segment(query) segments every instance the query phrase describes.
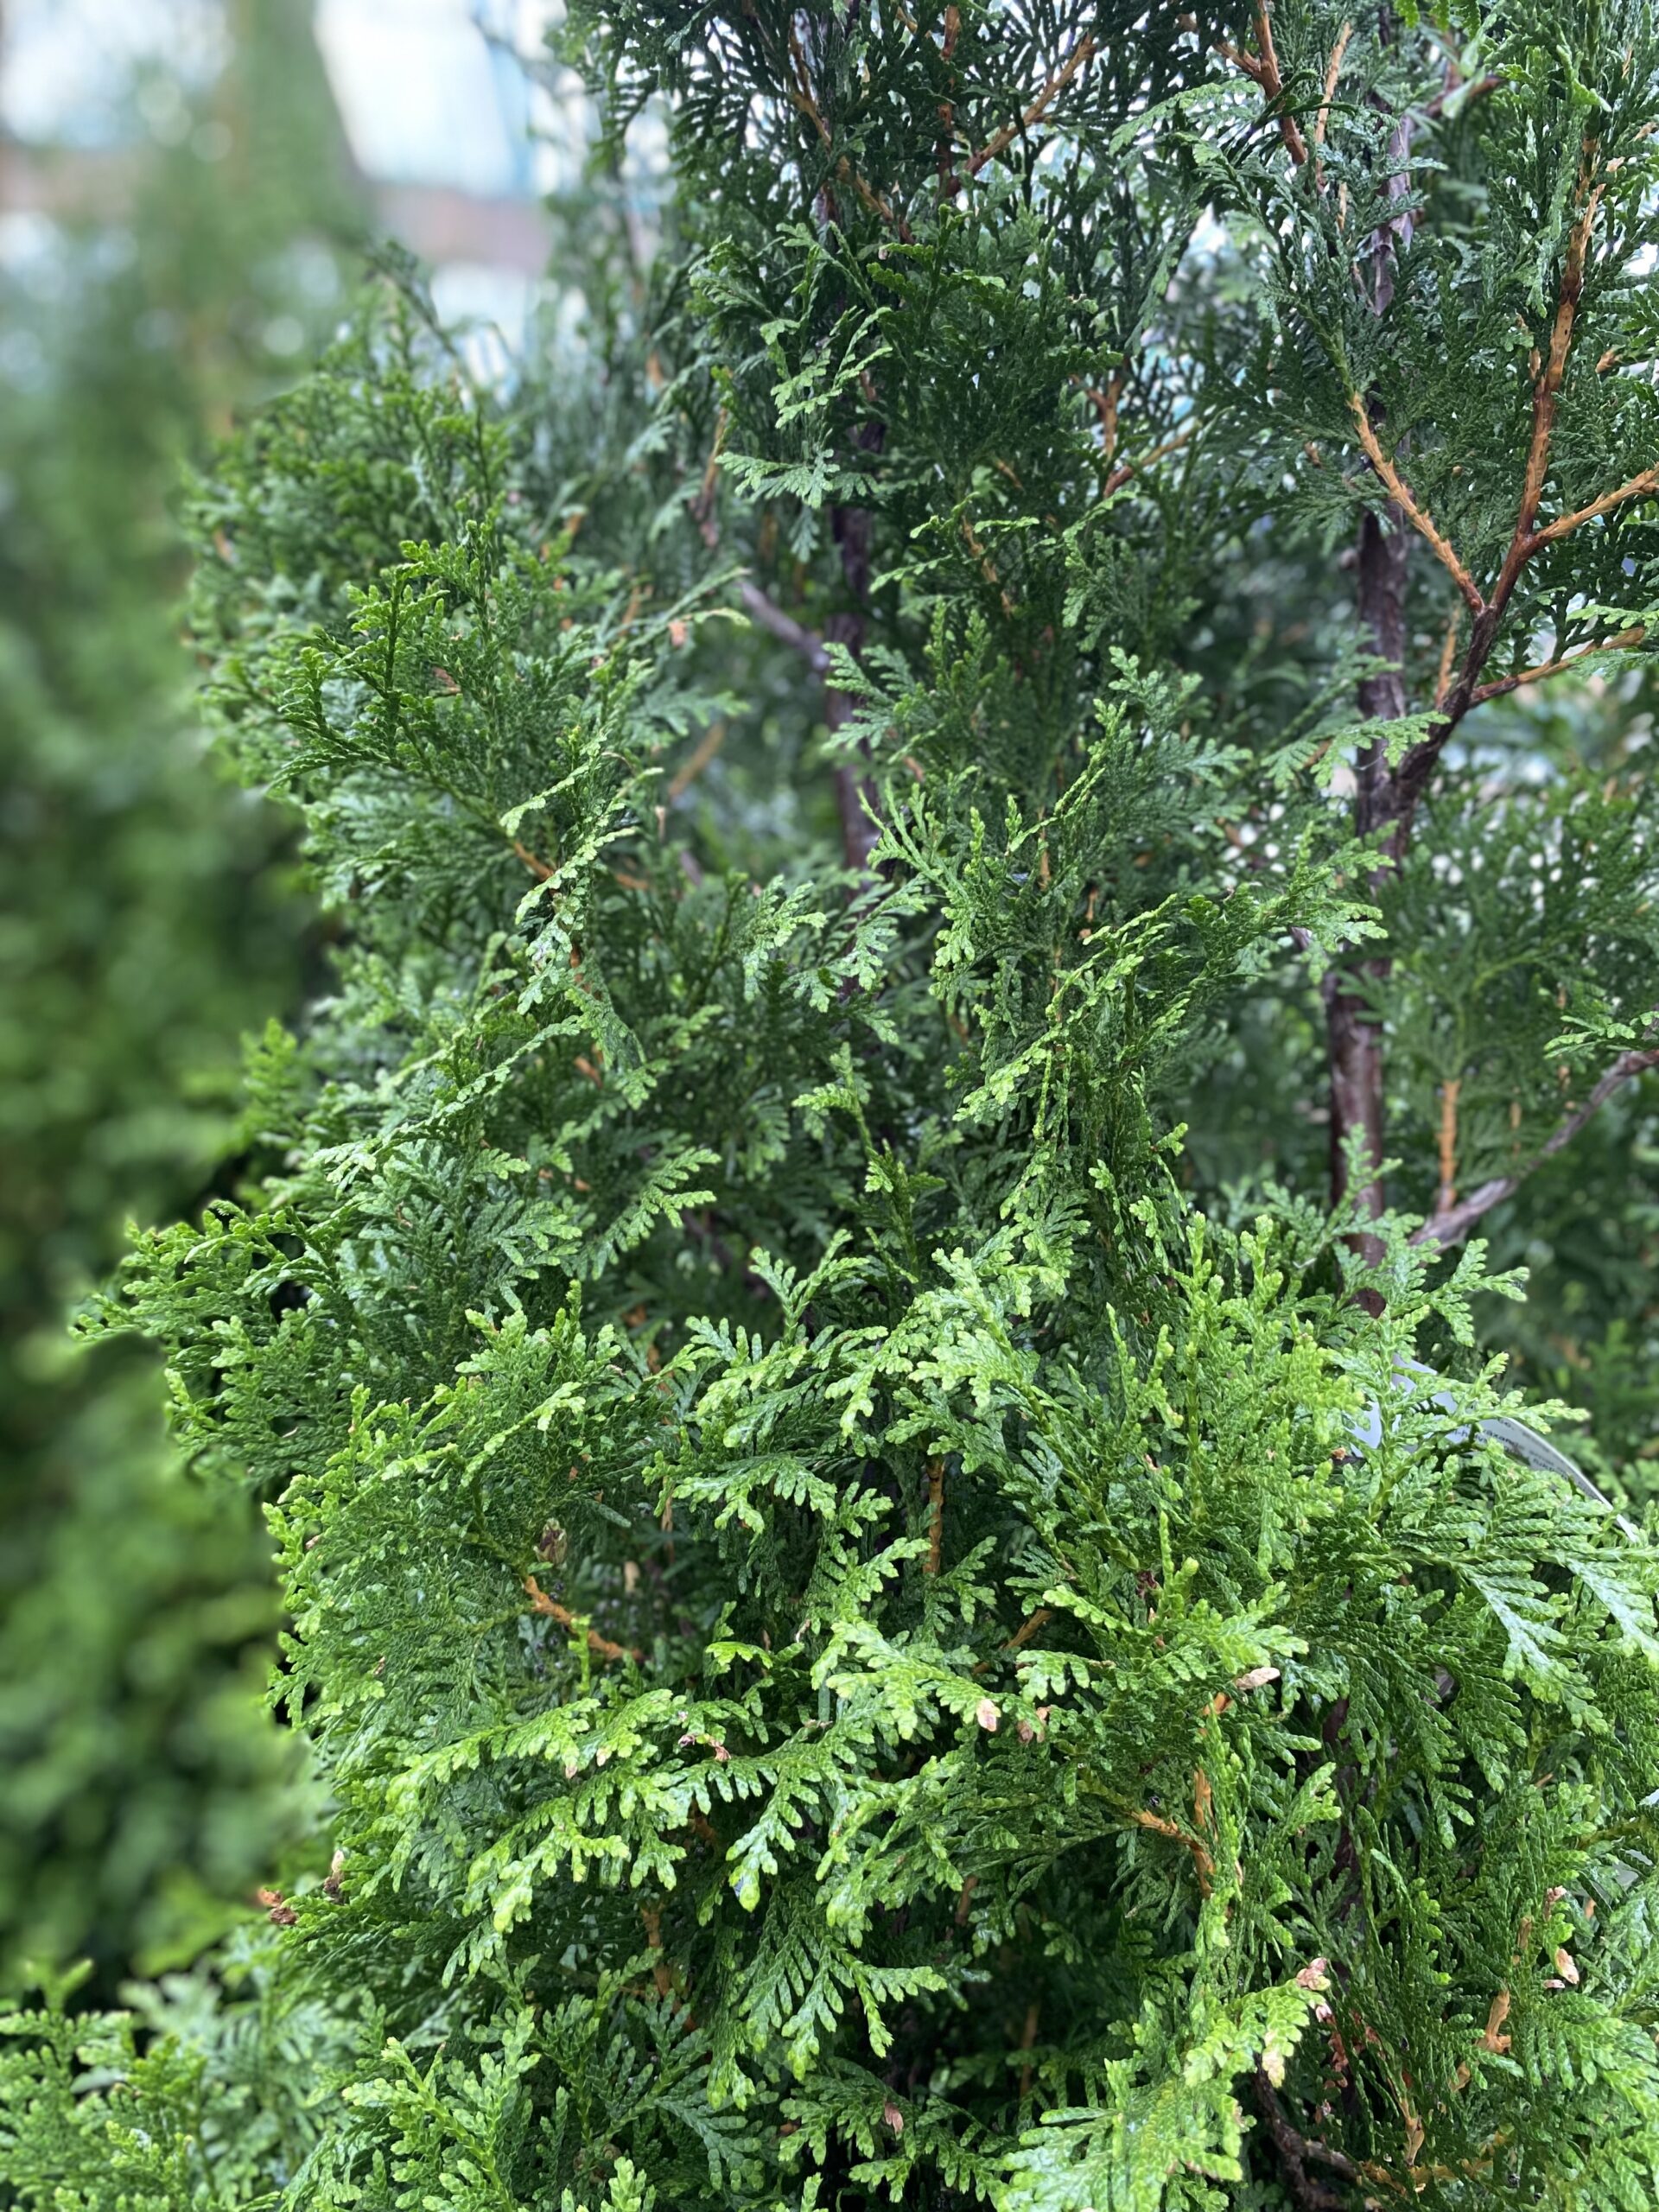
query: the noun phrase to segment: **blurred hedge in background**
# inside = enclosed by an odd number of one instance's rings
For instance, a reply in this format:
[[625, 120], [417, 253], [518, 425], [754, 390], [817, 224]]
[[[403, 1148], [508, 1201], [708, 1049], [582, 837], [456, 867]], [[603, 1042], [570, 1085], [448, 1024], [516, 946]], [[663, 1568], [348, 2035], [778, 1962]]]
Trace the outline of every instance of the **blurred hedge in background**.
[[267, 393], [339, 313], [338, 241], [353, 220], [334, 117], [302, 0], [238, 0], [223, 73], [205, 88], [156, 76], [132, 86], [133, 136], [79, 195], [73, 156], [54, 169], [67, 215], [8, 214], [0, 287], [0, 690], [7, 703], [0, 798], [0, 1978], [25, 1959], [92, 1955], [101, 1985], [191, 1955], [219, 1932], [302, 1817], [291, 1748], [261, 1709], [276, 1601], [254, 1504], [208, 1495], [179, 1471], [162, 1437], [159, 1378], [142, 1357], [71, 1351], [64, 1307], [118, 1249], [124, 1216], [159, 1217], [196, 1204], [228, 1148], [241, 1033], [296, 995], [306, 918], [282, 884], [281, 829], [205, 759], [177, 611], [185, 572], [174, 516], [183, 464], [243, 404]]

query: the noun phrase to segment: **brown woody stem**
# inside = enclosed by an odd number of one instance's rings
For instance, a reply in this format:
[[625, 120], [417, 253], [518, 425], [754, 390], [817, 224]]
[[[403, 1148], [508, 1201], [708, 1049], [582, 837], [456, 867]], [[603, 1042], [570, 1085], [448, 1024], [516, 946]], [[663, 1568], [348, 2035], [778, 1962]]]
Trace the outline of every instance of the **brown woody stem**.
[[971, 155], [966, 165], [969, 176], [974, 176], [990, 162], [1000, 157], [1020, 137], [1037, 124], [1054, 100], [1095, 53], [1096, 45], [1092, 35], [1084, 33], [1065, 61], [1017, 121], [1001, 129], [979, 150]]
[[1414, 496], [1383, 448], [1371, 424], [1364, 401], [1356, 394], [1349, 401], [1363, 448], [1393, 501], [1413, 527], [1423, 537], [1453, 577], [1463, 597], [1475, 613], [1480, 613], [1484, 603], [1478, 588], [1457, 553]]
[[1306, 2171], [1311, 2161], [1322, 2163], [1347, 2180], [1357, 2179], [1360, 2170], [1342, 2152], [1304, 2137], [1289, 2124], [1273, 2085], [1264, 2069], [1257, 2069], [1252, 2080], [1256, 2100], [1290, 2194], [1301, 2212], [1344, 2212], [1345, 2202]]

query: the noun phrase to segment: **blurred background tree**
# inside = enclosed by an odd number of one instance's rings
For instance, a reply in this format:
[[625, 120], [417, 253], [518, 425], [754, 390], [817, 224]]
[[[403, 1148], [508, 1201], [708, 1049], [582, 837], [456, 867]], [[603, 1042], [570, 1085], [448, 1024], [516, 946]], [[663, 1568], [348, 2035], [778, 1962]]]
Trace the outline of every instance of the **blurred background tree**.
[[240, 1038], [301, 998], [312, 911], [290, 886], [284, 823], [220, 775], [203, 741], [180, 609], [188, 569], [177, 517], [186, 474], [239, 415], [298, 374], [346, 309], [369, 232], [396, 234], [423, 256], [443, 313], [481, 321], [474, 349], [494, 373], [524, 327], [550, 242], [537, 196], [580, 171], [574, 79], [522, 68], [548, 10], [533, 0], [9, 0], [0, 6], [0, 1983], [25, 1959], [94, 1958], [92, 1995], [195, 1955], [236, 1916], [308, 1820], [291, 1748], [263, 1711], [276, 1618], [268, 1548], [252, 1497], [233, 1508], [183, 1477], [165, 1442], [155, 1364], [132, 1351], [75, 1352], [66, 1315], [118, 1251], [125, 1217], [165, 1218], [235, 1182]]
[[113, 143], [7, 168], [0, 290], [0, 679], [7, 708], [0, 809], [0, 1967], [90, 1953], [104, 1984], [191, 1955], [220, 1931], [304, 1819], [292, 1749], [260, 1709], [276, 1603], [255, 1505], [210, 1496], [179, 1471], [164, 1444], [154, 1364], [127, 1352], [73, 1353], [64, 1338], [63, 1308], [116, 1251], [124, 1216], [161, 1217], [200, 1198], [232, 1136], [241, 1032], [296, 997], [308, 917], [283, 884], [282, 825], [218, 775], [200, 738], [177, 610], [186, 570], [174, 515], [183, 467], [242, 404], [267, 393], [340, 313], [342, 243], [360, 220], [345, 149], [302, 0], [236, 0], [199, 70], [139, 67], [123, 88]]

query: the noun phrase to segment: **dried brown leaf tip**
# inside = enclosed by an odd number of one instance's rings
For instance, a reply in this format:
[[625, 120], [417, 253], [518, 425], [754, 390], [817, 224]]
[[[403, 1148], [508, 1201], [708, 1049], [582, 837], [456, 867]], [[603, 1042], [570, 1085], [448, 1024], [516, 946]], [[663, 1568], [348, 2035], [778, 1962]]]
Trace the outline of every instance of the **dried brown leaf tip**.
[[261, 1887], [256, 1893], [257, 1904], [266, 1910], [268, 1920], [275, 1926], [285, 1928], [296, 1925], [298, 1916], [295, 1909], [287, 1903], [282, 1890]]

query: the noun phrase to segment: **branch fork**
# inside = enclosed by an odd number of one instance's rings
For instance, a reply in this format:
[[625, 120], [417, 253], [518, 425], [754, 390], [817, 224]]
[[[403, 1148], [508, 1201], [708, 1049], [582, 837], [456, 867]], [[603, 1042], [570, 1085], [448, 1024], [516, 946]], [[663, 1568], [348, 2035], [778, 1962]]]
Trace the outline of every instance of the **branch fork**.
[[1485, 1214], [1515, 1193], [1523, 1181], [1548, 1160], [1566, 1147], [1617, 1091], [1633, 1078], [1659, 1065], [1659, 1044], [1643, 1044], [1622, 1052], [1599, 1078], [1583, 1103], [1569, 1111], [1558, 1123], [1531, 1158], [1510, 1173], [1484, 1182], [1459, 1201], [1451, 1191], [1443, 1164], [1441, 1196], [1434, 1211], [1408, 1240], [1414, 1245], [1445, 1248], [1460, 1242]]

